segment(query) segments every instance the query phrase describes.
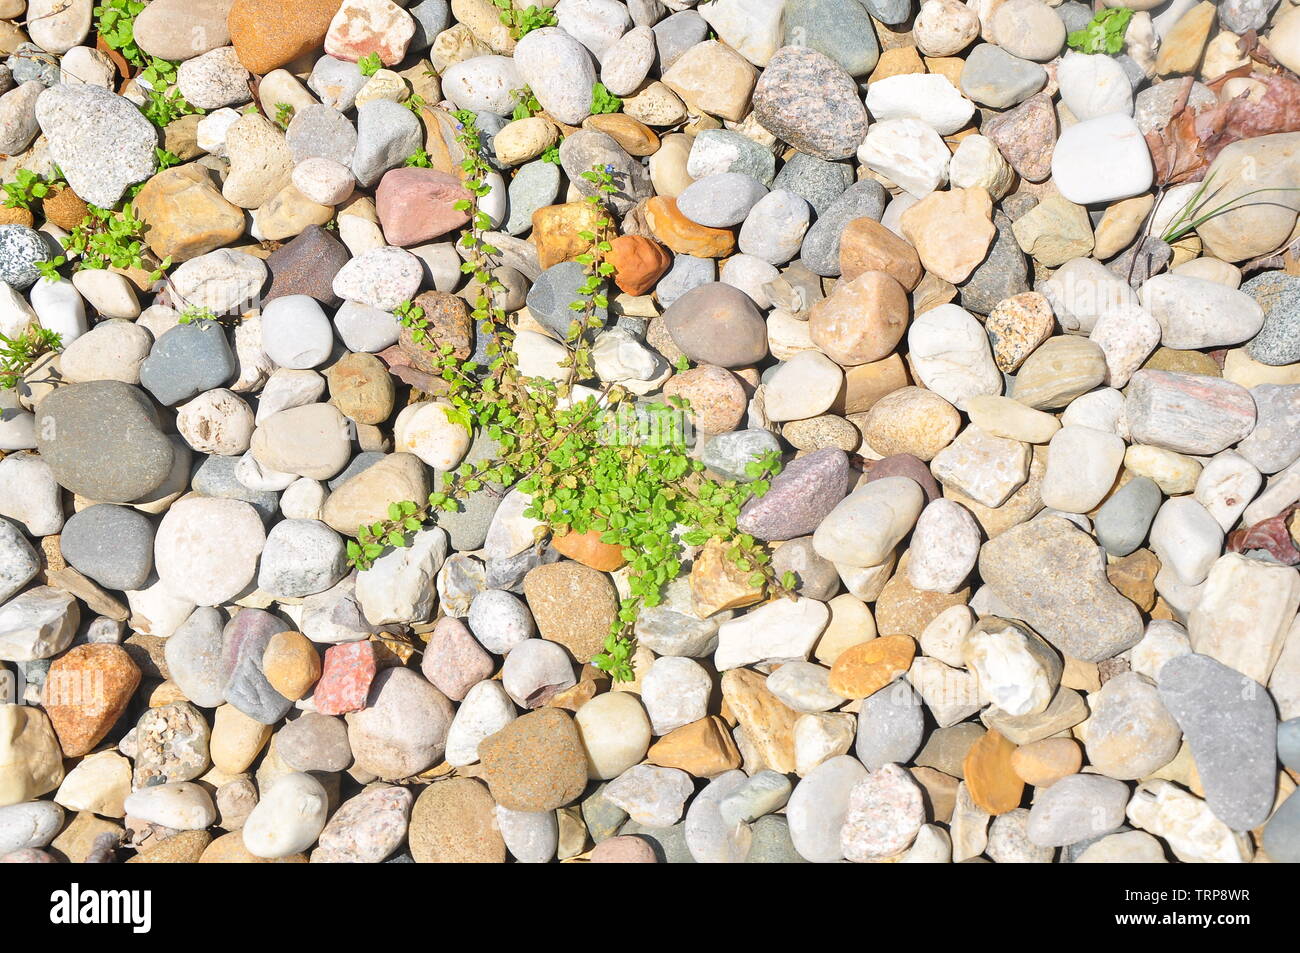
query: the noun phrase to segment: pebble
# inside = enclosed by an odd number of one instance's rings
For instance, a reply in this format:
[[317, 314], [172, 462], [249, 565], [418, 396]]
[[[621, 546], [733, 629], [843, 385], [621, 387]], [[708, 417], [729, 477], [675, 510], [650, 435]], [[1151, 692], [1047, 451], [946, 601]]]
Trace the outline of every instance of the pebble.
[[[1016, 526], [991, 539], [981, 550], [978, 568], [983, 579], [1015, 614], [1067, 656], [1087, 661], [1101, 661], [1138, 642], [1142, 630], [1136, 607], [1117, 593], [1105, 578], [1101, 551], [1090, 538], [1063, 519], [1050, 516]], [[1077, 610], [1087, 605], [1086, 613]]]
[[315, 843], [325, 826], [328, 815], [328, 798], [325, 788], [312, 775], [294, 771], [278, 778], [263, 795], [242, 826], [244, 847], [255, 856], [273, 859], [284, 857], [304, 851]]
[[830, 759], [815, 768], [796, 785], [786, 807], [791, 839], [795, 849], [805, 860], [816, 863], [832, 863], [846, 858], [840, 835], [850, 812], [852, 796], [859, 783], [867, 779], [868, 771], [852, 756], [842, 755]]
[[451, 704], [443, 694], [413, 671], [398, 668], [381, 670], [372, 682], [366, 708], [346, 715], [349, 742], [357, 765], [382, 778], [404, 778], [417, 774], [436, 763], [443, 755], [453, 712]]
[[1169, 660], [1160, 670], [1159, 696], [1186, 735], [1207, 802], [1214, 815], [1234, 830], [1250, 830], [1268, 818], [1274, 802], [1277, 736], [1273, 704], [1252, 680], [1204, 655], [1186, 654]]
[[72, 189], [87, 202], [103, 208], [115, 208], [128, 186], [146, 180], [156, 169], [154, 152], [157, 136], [155, 128], [131, 102], [97, 85], [59, 83], [46, 90], [36, 101], [35, 116], [49, 142], [50, 159], [59, 166]]
[[1121, 826], [1125, 818], [1125, 809], [1128, 799], [1128, 787], [1120, 781], [1097, 774], [1072, 774], [1062, 778], [1040, 793], [1031, 807], [1025, 830], [1031, 843], [1044, 847], [1063, 846], [1106, 835]]

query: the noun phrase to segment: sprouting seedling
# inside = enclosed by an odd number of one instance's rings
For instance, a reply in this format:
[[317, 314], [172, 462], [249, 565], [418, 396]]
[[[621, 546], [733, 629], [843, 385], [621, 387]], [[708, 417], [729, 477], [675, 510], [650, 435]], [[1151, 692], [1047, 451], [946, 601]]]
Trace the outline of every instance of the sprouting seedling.
[[275, 104], [275, 123], [283, 129], [287, 129], [294, 116], [295, 111], [295, 107], [288, 103], [280, 102]]
[[382, 60], [377, 52], [372, 52], [361, 57], [358, 61], [358, 65], [363, 76], [370, 77], [380, 70], [383, 66]]
[[622, 100], [608, 91], [604, 84], [598, 82], [593, 85], [591, 110], [592, 114], [616, 113], [622, 106]]
[[62, 346], [61, 335], [38, 325], [30, 325], [27, 329], [11, 338], [0, 332], [0, 389], [15, 389], [26, 372], [40, 356], [48, 352], [60, 350]]
[[1123, 49], [1125, 33], [1133, 15], [1133, 10], [1123, 7], [1112, 7], [1097, 12], [1084, 28], [1069, 33], [1067, 37], [1067, 45], [1071, 48], [1087, 54], [1117, 54]]
[[1161, 237], [1164, 242], [1173, 243], [1194, 231], [1206, 221], [1239, 207], [1236, 203], [1250, 196], [1267, 192], [1280, 191], [1300, 191], [1298, 187], [1270, 187], [1251, 190], [1233, 198], [1207, 211], [1202, 211], [1221, 190], [1222, 186], [1212, 191], [1208, 191], [1216, 173], [1212, 171], [1169, 223]]

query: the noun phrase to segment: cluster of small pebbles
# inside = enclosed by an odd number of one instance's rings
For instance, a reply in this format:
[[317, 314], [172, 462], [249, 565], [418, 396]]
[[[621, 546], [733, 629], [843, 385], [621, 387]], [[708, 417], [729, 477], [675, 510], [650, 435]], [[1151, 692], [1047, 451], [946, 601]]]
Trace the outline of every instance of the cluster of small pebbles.
[[[152, 0], [133, 24], [141, 51], [177, 63], [177, 89], [198, 111], [158, 129], [144, 116], [142, 78], [95, 33], [94, 0], [0, 0], [0, 177], [14, 183], [20, 169], [62, 177], [43, 202], [0, 209], [0, 333], [15, 339], [37, 324], [62, 337], [0, 401], [0, 860], [7, 862], [750, 862], [1234, 863], [1300, 861], [1300, 254], [1289, 248], [1300, 208], [1300, 119], [1279, 129], [1273, 85], [1299, 82], [1300, 10], [1291, 0], [1106, 0], [1134, 11], [1118, 51], [1081, 53], [1066, 43], [1095, 13], [1080, 0], [538, 0], [555, 22], [515, 37], [488, 0]], [[346, 543], [398, 500], [422, 500], [463, 461], [491, 460], [500, 448], [449, 419], [436, 363], [394, 313], [407, 300], [424, 308], [435, 343], [483, 361], [491, 338], [469, 316], [480, 287], [466, 283], [460, 109], [474, 112], [491, 169], [481, 202], [520, 370], [561, 381], [595, 166], [613, 176], [614, 277], [585, 388], [616, 384], [643, 400], [687, 399], [692, 453], [713, 479], [750, 480], [747, 464], [778, 450], [785, 466], [738, 520], [796, 580], [794, 597], [769, 599], [727, 560], [725, 540], [685, 549], [682, 573], [636, 621], [633, 682], [593, 667], [628, 586], [623, 551], [591, 534], [547, 537], [519, 488], [485, 486], [358, 573]], [[167, 281], [130, 267], [40, 272], [87, 211], [131, 202]], [[1177, 115], [1230, 103], [1239, 112], [1200, 170], [1173, 184], [1151, 150]], [[1177, 230], [1209, 180], [1222, 213]], [[592, 115], [595, 83], [622, 104]], [[527, 86], [541, 111], [512, 118]]]

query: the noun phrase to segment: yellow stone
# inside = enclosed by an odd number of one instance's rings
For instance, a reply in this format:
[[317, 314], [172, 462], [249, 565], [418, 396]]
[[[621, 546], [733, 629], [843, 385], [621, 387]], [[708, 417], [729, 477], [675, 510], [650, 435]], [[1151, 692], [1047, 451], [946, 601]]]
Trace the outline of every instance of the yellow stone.
[[705, 618], [725, 609], [735, 609], [755, 604], [763, 599], [763, 586], [754, 587], [750, 581], [752, 573], [741, 570], [727, 555], [729, 546], [715, 537], [707, 543], [693, 564], [689, 578], [692, 595], [693, 608], [698, 616]]
[[992, 815], [1003, 814], [1019, 806], [1023, 794], [1024, 782], [1013, 769], [1011, 759], [1017, 747], [997, 731], [990, 730], [971, 746], [963, 763], [964, 779], [972, 799], [981, 809]]
[[764, 766], [781, 773], [789, 774], [796, 770], [794, 743], [794, 726], [800, 713], [788, 707], [766, 688], [766, 677], [748, 669], [734, 669], [725, 673], [721, 681], [723, 697]]
[[832, 666], [829, 678], [829, 687], [836, 693], [850, 699], [866, 698], [890, 683], [908, 670], [915, 655], [915, 643], [911, 637], [904, 635], [887, 635], [849, 647], [838, 656]]
[[540, 267], [544, 269], [574, 258], [591, 250], [593, 242], [580, 236], [582, 232], [595, 233], [601, 213], [587, 202], [571, 202], [565, 204], [546, 206], [534, 212], [532, 218], [532, 239], [537, 248]]
[[868, 78], [868, 84], [897, 75], [920, 74], [925, 72], [925, 66], [915, 47], [911, 46], [901, 46], [886, 50], [882, 53], [875, 68]]
[[650, 764], [683, 770], [694, 777], [711, 778], [740, 766], [742, 760], [731, 734], [723, 720], [714, 714], [673, 730], [656, 741], [648, 750], [645, 760]]
[[1216, 4], [1204, 0], [1182, 16], [1163, 39], [1156, 60], [1156, 72], [1162, 76], [1194, 72], [1200, 60], [1216, 17]]

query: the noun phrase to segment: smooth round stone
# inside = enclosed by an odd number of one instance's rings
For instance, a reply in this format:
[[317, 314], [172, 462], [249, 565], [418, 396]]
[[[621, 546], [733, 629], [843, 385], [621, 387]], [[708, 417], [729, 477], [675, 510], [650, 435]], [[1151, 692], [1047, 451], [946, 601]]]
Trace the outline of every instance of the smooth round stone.
[[1124, 441], [1116, 435], [1085, 427], [1065, 426], [1052, 436], [1048, 446], [1048, 463], [1041, 490], [1043, 501], [1049, 507], [1066, 512], [1085, 513], [1097, 506], [1111, 488], [1124, 459]]
[[1279, 366], [1300, 362], [1300, 279], [1280, 271], [1268, 271], [1257, 275], [1242, 284], [1241, 291], [1252, 296], [1261, 307], [1265, 315], [1263, 327], [1247, 346], [1248, 353], [1254, 360], [1266, 365]]
[[1071, 51], [1062, 59], [1058, 69], [1058, 79], [1062, 100], [1081, 122], [1112, 114], [1132, 115], [1133, 110], [1132, 88], [1119, 62], [1110, 56], [1098, 54], [1087, 54]]
[[816, 416], [830, 409], [843, 386], [844, 376], [841, 368], [824, 355], [815, 351], [805, 351], [780, 364], [765, 383], [765, 410], [769, 420], [782, 421], [805, 419]]
[[857, 759], [871, 771], [889, 763], [908, 763], [920, 748], [925, 730], [925, 714], [921, 699], [905, 680], [899, 680], [864, 700], [858, 715], [857, 735], [854, 750]]
[[1052, 161], [1052, 178], [1065, 198], [1080, 206], [1119, 200], [1141, 194], [1150, 187], [1153, 176], [1150, 154], [1143, 137], [1135, 122], [1126, 113], [1114, 112], [1078, 123], [1064, 130], [1057, 142]]
[[691, 658], [669, 656], [656, 659], [641, 678], [641, 699], [650, 718], [655, 735], [664, 735], [676, 729], [704, 718], [708, 713], [708, 702], [712, 689], [712, 681], [705, 669]]
[[876, 121], [899, 119], [920, 119], [941, 135], [950, 135], [967, 126], [974, 112], [974, 104], [962, 96], [947, 77], [937, 74], [903, 74], [886, 78], [870, 84], [865, 103]]
[[558, 643], [540, 639], [529, 639], [513, 647], [506, 659], [502, 670], [502, 683], [511, 699], [519, 706], [531, 709], [544, 705], [550, 698], [576, 684], [571, 657], [566, 649]]
[[741, 251], [775, 265], [783, 265], [797, 256], [811, 218], [811, 210], [808, 202], [793, 191], [779, 190], [766, 194], [751, 208], [740, 229], [738, 243]]
[[159, 525], [155, 542], [155, 562], [160, 577], [169, 591], [198, 605], [219, 605], [236, 599], [253, 580], [266, 537], [261, 519], [254, 508], [242, 501], [206, 498], [189, 498], [174, 503]]
[[555, 811], [532, 812], [514, 811], [498, 805], [496, 809], [497, 824], [507, 848], [519, 863], [547, 863], [555, 856], [559, 834], [557, 816]]
[[750, 211], [767, 193], [766, 187], [752, 176], [738, 172], [725, 172], [698, 179], [677, 197], [678, 210], [687, 218], [698, 224], [718, 228], [734, 226], [743, 222]]
[[806, 775], [795, 787], [786, 808], [786, 816], [794, 848], [803, 859], [816, 863], [832, 863], [844, 859], [841, 830], [849, 810], [851, 794], [856, 785], [867, 777], [867, 770], [854, 758], [842, 755], [823, 762]]
[[596, 845], [588, 856], [591, 863], [657, 863], [658, 859], [650, 840], [633, 835], [622, 835], [607, 839]]
[[423, 280], [423, 267], [419, 259], [404, 249], [388, 246], [370, 249], [353, 258], [339, 270], [332, 283], [333, 291], [338, 297], [390, 312], [403, 302], [414, 298]]
[[733, 770], [715, 777], [694, 799], [687, 810], [684, 823], [686, 843], [691, 855], [697, 863], [742, 863], [749, 851], [752, 835], [747, 825], [731, 825], [726, 822], [720, 813], [720, 803], [748, 781], [743, 771]]
[[508, 235], [520, 235], [532, 228], [532, 214], [539, 209], [553, 204], [558, 196], [560, 181], [560, 170], [554, 163], [535, 161], [521, 165], [510, 182], [508, 193], [510, 213], [505, 228]]
[[74, 568], [106, 588], [126, 591], [143, 589], [153, 568], [154, 524], [142, 513], [128, 507], [100, 503], [73, 514], [64, 525], [59, 542], [62, 555]]
[[1161, 344], [1165, 347], [1186, 350], [1232, 345], [1252, 339], [1263, 326], [1264, 316], [1260, 305], [1248, 294], [1217, 282], [1180, 274], [1161, 274], [1148, 279], [1139, 290], [1140, 300], [1161, 325]]
[[852, 166], [842, 161], [829, 161], [801, 153], [795, 153], [782, 167], [771, 184], [773, 191], [790, 191], [804, 199], [811, 206], [818, 216], [825, 214], [836, 200], [854, 182]]
[[923, 506], [923, 493], [915, 482], [904, 477], [891, 477], [864, 484], [838, 504], [817, 528], [813, 536], [815, 548], [819, 555], [835, 563], [862, 568], [877, 566], [886, 561], [897, 545], [914, 526]]
[[740, 288], [761, 308], [769, 308], [772, 304], [766, 287], [779, 278], [779, 271], [774, 265], [756, 257], [744, 254], [731, 256], [720, 268], [720, 281]]
[[867, 131], [867, 116], [853, 79], [838, 63], [819, 51], [807, 47], [785, 46], [772, 56], [754, 88], [753, 97], [754, 118], [769, 132], [802, 152], [829, 160], [842, 159], [852, 155]]
[[403, 164], [407, 157], [424, 145], [424, 132], [417, 117], [403, 105], [388, 99], [375, 99], [356, 108], [356, 151], [352, 153], [352, 173], [359, 185], [369, 189], [377, 183], [387, 171]]
[[777, 549], [772, 561], [772, 568], [778, 578], [783, 577], [785, 572], [793, 572], [796, 582], [795, 591], [798, 595], [822, 601], [829, 599], [840, 590], [840, 578], [834, 564], [820, 557], [813, 548], [811, 536], [805, 536], [788, 542]]
[[852, 789], [841, 835], [845, 859], [857, 862], [867, 862], [897, 855], [909, 847], [925, 821], [926, 814], [922, 791], [907, 770], [896, 764], [886, 764], [861, 780]]
[[609, 167], [611, 177], [618, 191], [604, 196], [618, 214], [625, 215], [636, 202], [653, 194], [649, 174], [638, 158], [630, 156], [611, 136], [595, 130], [585, 129], [567, 135], [559, 147], [562, 167], [579, 194], [587, 196], [595, 194], [595, 186], [581, 175], [596, 166]]
[[513, 64], [521, 80], [529, 85], [542, 107], [559, 122], [575, 126], [591, 113], [592, 87], [596, 80], [596, 72], [591, 56], [580, 42], [560, 28], [545, 27], [529, 32], [515, 47]]
[[400, 335], [401, 325], [393, 313], [352, 301], [345, 301], [334, 315], [334, 325], [340, 339], [351, 352], [377, 353], [396, 343]]
[[285, 598], [303, 597], [329, 589], [348, 573], [347, 555], [343, 537], [319, 520], [287, 519], [275, 525], [267, 535], [258, 573], [258, 588], [275, 596]]
[[252, 855], [269, 859], [284, 857], [304, 851], [316, 842], [328, 819], [328, 798], [325, 788], [311, 775], [301, 772], [292, 772], [279, 777], [263, 795], [245, 822], [242, 831], [244, 845]]
[[312, 862], [327, 859], [332, 862], [379, 863], [389, 857], [405, 840], [413, 797], [411, 791], [400, 787], [381, 785], [371, 787], [341, 805], [320, 833], [318, 850], [312, 854]]
[[342, 719], [312, 712], [305, 712], [282, 728], [275, 736], [275, 751], [282, 760], [295, 770], [332, 772], [345, 770], [351, 763], [352, 755], [347, 736], [347, 728]]
[[201, 394], [177, 408], [177, 430], [191, 448], [202, 453], [230, 456], [241, 454], [248, 450], [254, 426], [254, 413], [245, 401], [230, 390], [219, 388]]
[[766, 684], [767, 689], [791, 709], [801, 712], [823, 712], [843, 704], [843, 697], [831, 690], [828, 685], [829, 669], [811, 662], [794, 661], [783, 664], [772, 673]]
[[170, 677], [190, 701], [205, 708], [215, 708], [223, 703], [225, 684], [230, 673], [228, 662], [224, 652], [223, 633], [225, 622], [220, 610], [210, 607], [199, 607], [187, 618], [164, 643], [164, 655]]
[[946, 304], [933, 309], [914, 319], [908, 330], [907, 339], [912, 362], [925, 385], [961, 410], [965, 410], [969, 399], [980, 394], [1000, 395], [1002, 388], [1002, 377], [994, 362], [988, 338], [982, 326], [969, 313], [954, 305]]
[[124, 807], [127, 815], [136, 819], [176, 830], [199, 830], [209, 827], [216, 819], [216, 811], [211, 796], [202, 785], [186, 781], [165, 783], [137, 789], [125, 799]]
[[499, 655], [506, 655], [517, 646], [536, 635], [536, 626], [527, 605], [517, 596], [503, 589], [487, 589], [475, 596], [470, 606], [467, 621], [469, 627], [475, 638], [489, 651]]
[[456, 712], [447, 736], [446, 757], [447, 762], [458, 767], [479, 761], [478, 746], [481, 741], [509, 724], [517, 715], [514, 704], [500, 681], [486, 680], [478, 683], [469, 690]]
[[766, 326], [759, 311], [751, 299], [740, 290], [723, 283], [709, 283], [696, 287], [677, 298], [663, 314], [662, 319], [674, 343], [693, 361], [729, 368], [750, 366], [767, 355]]
[[916, 589], [947, 593], [956, 592], [970, 574], [978, 558], [982, 535], [978, 524], [967, 509], [952, 501], [941, 499], [930, 502], [922, 512], [913, 531], [907, 573], [908, 579]]
[[0, 807], [0, 857], [19, 850], [43, 848], [52, 841], [62, 825], [65, 811], [53, 801], [41, 800]]
[[[185, 262], [176, 268], [170, 276], [173, 296], [189, 306], [208, 309], [218, 316], [239, 314], [253, 307], [268, 276], [268, 268], [263, 260], [250, 254], [229, 249], [218, 249]], [[205, 330], [215, 326], [205, 321], [181, 325], [177, 328]]]
[[95, 381], [63, 386], [50, 393], [37, 406], [37, 444], [43, 459], [60, 485], [86, 498], [107, 502], [127, 502], [148, 496], [162, 486], [172, 471], [175, 454], [172, 444], [160, 433], [158, 414], [146, 396], [133, 386], [115, 381]]
[[306, 369], [320, 366], [329, 358], [334, 344], [333, 331], [330, 321], [317, 301], [306, 295], [287, 295], [273, 300], [264, 307], [262, 314], [262, 350], [280, 367], [295, 369]]
[[680, 820], [685, 803], [695, 791], [690, 776], [680, 769], [641, 764], [629, 768], [602, 789], [603, 800], [624, 810], [636, 824], [658, 829], [670, 827]]
[[1177, 755], [1182, 734], [1177, 722], [1162, 702], [1157, 688], [1137, 673], [1127, 672], [1108, 679], [1099, 692], [1089, 694], [1090, 716], [1084, 738], [1089, 762], [1102, 774], [1122, 780], [1133, 780], [1147, 776], [1170, 762]]
[[[580, 298], [579, 288], [585, 280], [585, 270], [579, 263], [570, 261], [558, 264], [544, 270], [529, 290], [526, 301], [529, 311], [535, 319], [561, 340], [565, 339], [568, 331], [575, 319], [575, 312], [568, 306]], [[596, 308], [595, 315], [603, 325], [607, 317], [606, 309]]]
[[1046, 71], [1039, 64], [1017, 57], [990, 43], [980, 43], [968, 54], [960, 78], [960, 87], [963, 93], [978, 104], [1003, 110], [1022, 102], [1044, 87], [1047, 79]]
[[220, 325], [215, 322], [204, 320], [176, 326], [165, 332], [154, 345], [149, 355], [140, 366], [140, 383], [161, 405], [170, 406], [192, 398], [203, 391], [222, 386], [237, 375], [238, 364]]
[[1147, 477], [1136, 477], [1128, 482], [1106, 500], [1094, 518], [1094, 529], [1098, 540], [1108, 553], [1118, 557], [1127, 556], [1139, 547], [1145, 539], [1163, 498], [1158, 486]]
[[1123, 782], [1095, 774], [1073, 774], [1038, 792], [1031, 808], [1026, 830], [1029, 841], [1040, 846], [1063, 846], [1108, 833], [1121, 826], [1125, 818], [1125, 807], [1129, 798], [1129, 788]]
[[452, 705], [445, 695], [413, 671], [406, 669], [386, 669], [377, 675], [371, 686], [366, 709], [348, 714], [349, 742], [358, 766], [381, 777], [404, 778], [423, 771], [442, 757], [453, 713]]
[[626, 692], [609, 692], [595, 697], [579, 709], [574, 719], [587, 756], [588, 774], [591, 778], [604, 780], [616, 777], [643, 759], [651, 741], [651, 725], [645, 709], [635, 696]]
[[1195, 586], [1203, 582], [1223, 549], [1223, 531], [1216, 519], [1199, 503], [1187, 496], [1164, 501], [1157, 513], [1150, 529], [1150, 542], [1163, 567], [1169, 568], [1183, 585]]
[[356, 183], [351, 171], [346, 164], [326, 156], [313, 156], [298, 162], [292, 174], [293, 185], [309, 201], [332, 207], [340, 205], [352, 195]]
[[686, 293], [698, 287], [715, 281], [717, 276], [717, 266], [713, 259], [678, 254], [674, 256], [673, 263], [670, 269], [658, 282], [655, 292], [662, 307], [668, 308]]
[[617, 96], [626, 96], [635, 92], [645, 79], [654, 63], [656, 53], [655, 34], [650, 25], [638, 25], [618, 39], [601, 54], [601, 81], [611, 93]]

